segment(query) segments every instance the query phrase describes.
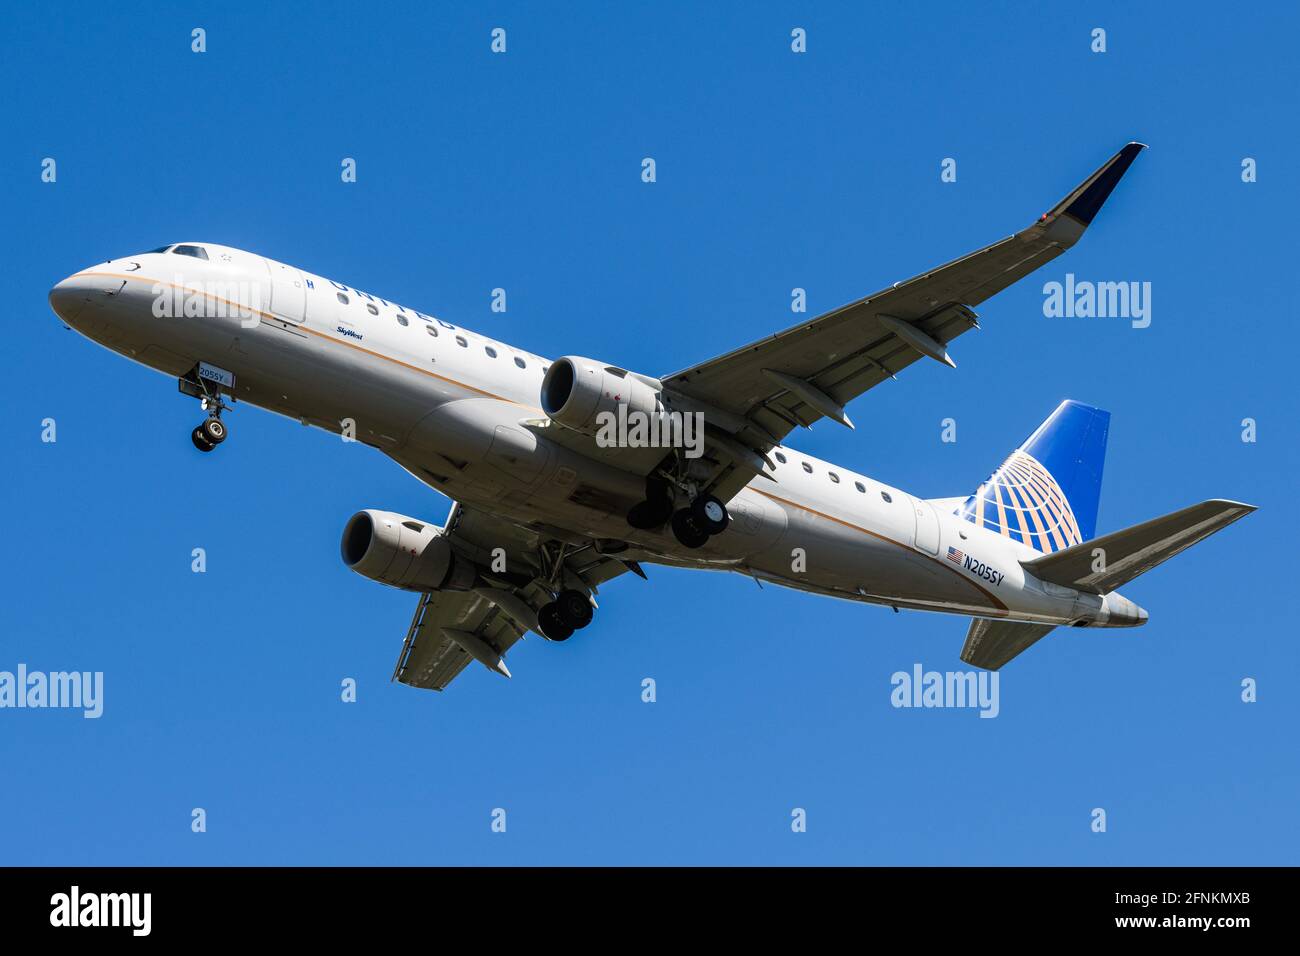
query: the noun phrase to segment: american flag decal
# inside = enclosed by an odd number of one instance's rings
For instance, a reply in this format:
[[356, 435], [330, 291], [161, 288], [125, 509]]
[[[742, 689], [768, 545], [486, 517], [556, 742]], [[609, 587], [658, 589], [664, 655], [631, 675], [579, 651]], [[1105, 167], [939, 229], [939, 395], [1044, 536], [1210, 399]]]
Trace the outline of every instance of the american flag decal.
[[947, 553], [947, 559], [956, 564], [961, 564], [965, 557], [962, 551], [952, 547], [949, 547]]

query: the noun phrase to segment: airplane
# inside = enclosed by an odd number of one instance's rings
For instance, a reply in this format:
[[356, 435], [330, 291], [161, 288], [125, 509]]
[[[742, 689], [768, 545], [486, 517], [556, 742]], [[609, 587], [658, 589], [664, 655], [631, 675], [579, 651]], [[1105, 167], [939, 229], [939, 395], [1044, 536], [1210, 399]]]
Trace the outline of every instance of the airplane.
[[[956, 368], [947, 346], [979, 323], [972, 308], [1060, 255], [1076, 243], [1145, 145], [1130, 142], [1028, 228], [947, 264], [693, 367], [659, 378], [576, 355], [547, 360], [385, 299], [247, 251], [206, 242], [175, 243], [80, 270], [49, 291], [50, 306], [67, 327], [120, 354], [177, 379], [180, 393], [199, 399], [208, 417], [190, 433], [195, 449], [208, 454], [229, 437], [223, 412], [243, 401], [374, 447], [454, 503], [444, 524], [375, 509], [360, 510], [345, 523], [340, 548], [344, 565], [367, 578], [420, 595], [392, 677], [412, 687], [442, 690], [473, 660], [508, 678], [505, 654], [529, 631], [559, 643], [593, 621], [599, 587], [646, 564], [729, 571], [801, 591], [891, 607], [952, 613], [972, 618], [960, 656], [968, 665], [997, 670], [1059, 626], [1110, 628], [1141, 626], [1149, 614], [1116, 589], [1256, 508], [1215, 498], [1097, 538], [1096, 521], [1110, 413], [1067, 399], [968, 497], [927, 500], [782, 444], [790, 433], [824, 419], [852, 428], [845, 405], [923, 359]], [[634, 425], [610, 438], [610, 420]]]

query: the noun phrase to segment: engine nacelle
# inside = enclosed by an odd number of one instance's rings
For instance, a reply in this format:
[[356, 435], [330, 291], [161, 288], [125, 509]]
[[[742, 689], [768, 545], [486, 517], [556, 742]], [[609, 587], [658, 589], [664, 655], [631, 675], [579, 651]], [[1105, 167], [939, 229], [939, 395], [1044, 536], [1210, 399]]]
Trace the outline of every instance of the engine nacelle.
[[552, 362], [543, 380], [541, 388], [541, 406], [550, 419], [561, 425], [589, 435], [595, 435], [602, 423], [597, 419], [603, 411], [618, 416], [620, 406], [626, 406], [628, 414], [636, 413], [650, 418], [661, 415], [664, 411], [658, 390], [627, 371], [582, 357], [566, 356]]
[[352, 516], [345, 527], [341, 542], [341, 557], [351, 570], [384, 584], [411, 591], [468, 590], [475, 585], [478, 573], [475, 565], [456, 554], [438, 526], [399, 514], [366, 509]]

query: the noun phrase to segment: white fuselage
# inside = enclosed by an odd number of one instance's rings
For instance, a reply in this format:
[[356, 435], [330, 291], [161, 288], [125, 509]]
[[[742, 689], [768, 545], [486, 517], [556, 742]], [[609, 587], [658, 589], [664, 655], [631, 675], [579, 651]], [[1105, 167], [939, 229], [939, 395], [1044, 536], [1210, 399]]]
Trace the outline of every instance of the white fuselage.
[[1040, 582], [1020, 566], [1039, 553], [878, 481], [784, 447], [773, 449], [774, 480], [758, 476], [728, 504], [732, 524], [700, 549], [685, 549], [666, 530], [640, 531], [627, 525], [627, 508], [643, 495], [645, 472], [633, 473], [613, 455], [583, 453], [539, 407], [539, 391], [548, 360], [343, 285], [241, 250], [203, 243], [207, 261], [170, 252], [114, 260], [76, 273], [51, 290], [51, 303], [64, 322], [98, 343], [171, 376], [183, 376], [201, 361], [235, 373], [234, 397], [376, 447], [428, 484], [467, 505], [558, 534], [625, 542], [648, 559], [679, 566], [736, 571], [792, 588], [892, 606], [1046, 623], [1129, 624], [1128, 602], [1116, 595], [1099, 596]]

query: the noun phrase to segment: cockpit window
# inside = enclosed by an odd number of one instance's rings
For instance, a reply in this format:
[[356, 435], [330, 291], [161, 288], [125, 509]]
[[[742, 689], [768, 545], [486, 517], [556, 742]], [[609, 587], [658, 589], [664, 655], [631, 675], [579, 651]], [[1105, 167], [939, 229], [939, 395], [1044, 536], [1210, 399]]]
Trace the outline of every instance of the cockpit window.
[[172, 250], [173, 254], [188, 256], [207, 261], [208, 257], [206, 251], [203, 247], [192, 245], [178, 245]]
[[163, 246], [149, 251], [145, 254], [152, 254], [165, 253], [172, 247], [169, 245], [165, 245]]

